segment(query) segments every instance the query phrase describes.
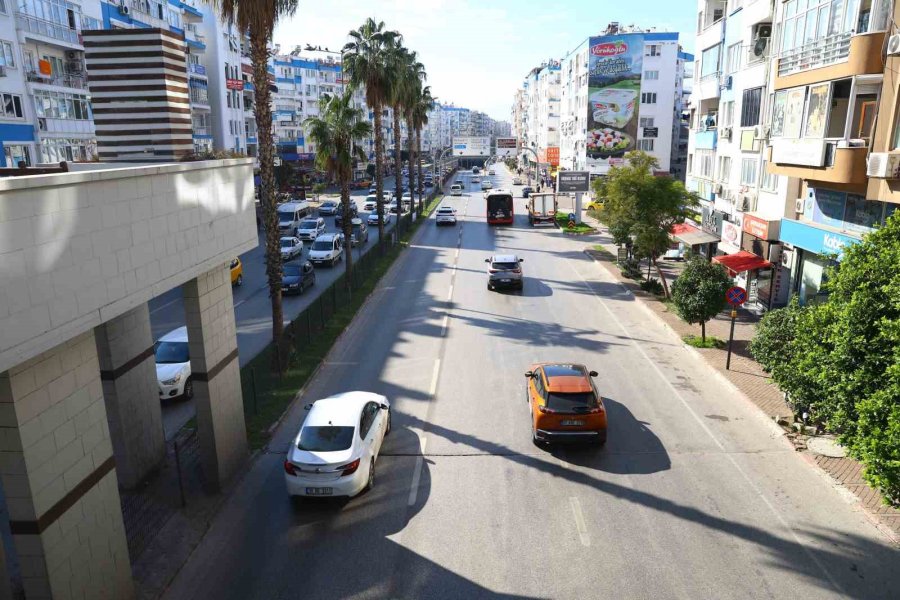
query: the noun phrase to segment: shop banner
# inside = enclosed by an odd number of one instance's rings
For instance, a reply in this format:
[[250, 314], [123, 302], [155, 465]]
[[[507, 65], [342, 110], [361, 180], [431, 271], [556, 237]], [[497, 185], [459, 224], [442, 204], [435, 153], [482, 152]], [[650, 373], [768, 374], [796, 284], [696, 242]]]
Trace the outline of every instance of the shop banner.
[[718, 248], [727, 254], [732, 254], [740, 251], [741, 238], [742, 234], [740, 224], [722, 220], [722, 227], [721, 240], [718, 245]]
[[589, 39], [589, 79], [587, 117], [587, 137], [586, 152], [588, 169], [604, 173], [612, 166], [623, 164], [625, 153], [635, 148], [640, 101], [644, 34], [636, 33], [594, 37]]
[[860, 242], [858, 238], [827, 230], [791, 219], [783, 218], [781, 224], [780, 240], [784, 242], [816, 254], [827, 255], [837, 255], [839, 260], [842, 255], [845, 246]]

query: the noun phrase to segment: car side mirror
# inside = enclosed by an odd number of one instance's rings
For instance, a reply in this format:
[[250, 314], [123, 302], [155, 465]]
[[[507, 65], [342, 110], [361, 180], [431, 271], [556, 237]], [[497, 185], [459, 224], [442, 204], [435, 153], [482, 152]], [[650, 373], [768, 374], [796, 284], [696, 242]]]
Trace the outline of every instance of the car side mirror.
[[534, 372], [532, 371], [527, 371], [526, 370], [525, 375], [527, 378], [533, 378], [534, 376]]
[[485, 259], [484, 261], [485, 263], [489, 263], [490, 261], [490, 259]]
[[520, 258], [519, 260], [520, 264], [522, 262], [524, 262], [524, 258]]
[[593, 370], [589, 372], [590, 377], [596, 377], [598, 376], [598, 372]]
[[389, 408], [389, 406], [387, 404], [383, 403], [382, 402], [379, 406], [381, 410], [388, 410]]
[[311, 409], [313, 406], [313, 404], [311, 403], [304, 405], [305, 410], [311, 410]]

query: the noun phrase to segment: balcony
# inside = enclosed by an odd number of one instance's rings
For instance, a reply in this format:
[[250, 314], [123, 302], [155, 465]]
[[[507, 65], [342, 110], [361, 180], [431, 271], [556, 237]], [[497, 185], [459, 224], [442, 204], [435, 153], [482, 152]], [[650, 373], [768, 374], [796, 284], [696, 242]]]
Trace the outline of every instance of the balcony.
[[843, 185], [841, 189], [865, 193], [867, 181], [867, 162], [868, 148], [864, 146], [839, 146], [837, 140], [794, 139], [790, 140], [772, 140], [768, 160], [768, 173], [826, 183]]
[[[78, 30], [70, 28], [68, 24], [59, 23], [42, 19], [22, 11], [16, 11], [16, 20], [19, 28], [23, 30], [28, 38], [34, 35], [42, 36], [45, 38], [51, 38], [63, 42], [67, 45], [75, 46], [81, 49], [81, 42]], [[94, 18], [89, 21], [96, 21]]]
[[855, 75], [883, 73], [884, 68], [881, 55], [886, 33], [878, 32], [856, 35], [845, 32], [810, 42], [792, 50], [782, 53], [777, 62], [778, 68], [774, 89], [782, 89]]
[[188, 72], [193, 76], [207, 77], [206, 69], [204, 65], [196, 63], [190, 63], [188, 66]]
[[28, 82], [38, 84], [70, 88], [82, 90], [87, 89], [88, 84], [86, 75], [77, 74], [45, 75], [35, 71], [26, 71], [26, 77]]
[[696, 149], [705, 149], [714, 150], [717, 148], [718, 134], [718, 130], [714, 128], [713, 129], [709, 129], [698, 131], [694, 133], [694, 145]]

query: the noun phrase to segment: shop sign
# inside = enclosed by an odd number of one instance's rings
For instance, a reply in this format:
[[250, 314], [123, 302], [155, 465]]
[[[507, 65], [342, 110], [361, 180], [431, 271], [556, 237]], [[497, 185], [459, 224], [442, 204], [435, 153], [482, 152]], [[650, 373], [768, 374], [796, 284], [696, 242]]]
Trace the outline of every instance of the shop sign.
[[783, 218], [781, 225], [780, 240], [784, 242], [801, 248], [812, 253], [825, 255], [834, 254], [841, 258], [844, 247], [859, 242], [858, 238], [827, 230], [794, 220]]
[[742, 226], [743, 231], [763, 240], [777, 239], [778, 235], [777, 226], [780, 221], [771, 221], [749, 214], [745, 213], [743, 217]]
[[560, 151], [559, 147], [554, 147], [550, 146], [552, 147], [547, 147], [546, 154], [547, 162], [552, 166], [558, 166], [560, 157]]
[[237, 79], [226, 79], [226, 88], [229, 90], [235, 90], [239, 91], [243, 90], [244, 86], [244, 81]]
[[723, 213], [719, 212], [707, 207], [702, 207], [702, 214], [701, 227], [703, 231], [717, 236], [721, 235], [723, 219]]
[[571, 193], [586, 192], [590, 191], [590, 174], [586, 171], [563, 171], [558, 173], [558, 192], [562, 193], [567, 192]]
[[740, 251], [741, 235], [741, 230], [738, 224], [723, 220], [721, 227], [722, 227], [721, 240], [719, 243], [718, 248], [723, 251], [730, 254]]
[[658, 138], [658, 127], [643, 127], [643, 138]]

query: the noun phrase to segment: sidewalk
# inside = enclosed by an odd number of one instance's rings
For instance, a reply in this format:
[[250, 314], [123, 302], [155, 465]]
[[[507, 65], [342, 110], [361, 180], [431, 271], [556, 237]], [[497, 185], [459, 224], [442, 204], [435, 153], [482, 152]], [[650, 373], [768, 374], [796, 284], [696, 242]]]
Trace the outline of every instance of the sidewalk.
[[[746, 310], [740, 310], [735, 327], [730, 371], [725, 368], [727, 352], [723, 349], [695, 349], [719, 375], [731, 383], [768, 416], [792, 419], [792, 413], [781, 392], [749, 354], [748, 345], [754, 334], [759, 317]], [[788, 435], [796, 448], [805, 459], [818, 465], [828, 476], [851, 492], [857, 499], [861, 507], [873, 522], [896, 543], [900, 543], [900, 510], [884, 505], [880, 494], [862, 479], [862, 466], [858, 461], [844, 457], [830, 457], [810, 451], [807, 447], [808, 436], [792, 433]], [[639, 282], [624, 277], [615, 263], [616, 247], [605, 226], [585, 215], [584, 219], [600, 231], [599, 243], [609, 254], [586, 248], [586, 253], [624, 285], [650, 310], [680, 337], [699, 334], [699, 326], [686, 324], [662, 302], [640, 289]], [[729, 336], [730, 316], [726, 310], [706, 324], [707, 335], [727, 340]], [[681, 268], [670, 266], [664, 269], [671, 289], [672, 278]], [[650, 275], [658, 277], [655, 270]]]

